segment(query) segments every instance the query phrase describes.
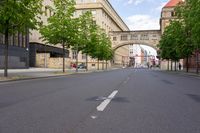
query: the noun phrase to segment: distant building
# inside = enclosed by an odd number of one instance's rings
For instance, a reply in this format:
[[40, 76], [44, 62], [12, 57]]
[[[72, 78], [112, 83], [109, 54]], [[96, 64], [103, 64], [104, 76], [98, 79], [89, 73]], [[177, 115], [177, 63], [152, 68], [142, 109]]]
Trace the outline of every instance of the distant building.
[[178, 3], [182, 2], [184, 0], [171, 0], [162, 8], [160, 22], [161, 33], [163, 34], [163, 33], [165, 29], [170, 23], [170, 21], [176, 19], [175, 7], [176, 7]]
[[[75, 17], [78, 16], [87, 11], [91, 11], [93, 16], [93, 18], [96, 24], [100, 26], [103, 30], [104, 29], [107, 34], [109, 34], [110, 31], [129, 31], [129, 29], [122, 19], [115, 10], [112, 6], [108, 0], [76, 0], [76, 8]], [[114, 62], [112, 63], [119, 65], [123, 65], [128, 63], [128, 51], [129, 53], [128, 45], [126, 46], [121, 47], [115, 51], [114, 60]], [[97, 68], [97, 60], [93, 59], [89, 57], [88, 69], [89, 68]], [[79, 62], [81, 63], [85, 63], [86, 56], [80, 52], [78, 56]], [[75, 62], [76, 56], [76, 51], [70, 51], [71, 62]]]

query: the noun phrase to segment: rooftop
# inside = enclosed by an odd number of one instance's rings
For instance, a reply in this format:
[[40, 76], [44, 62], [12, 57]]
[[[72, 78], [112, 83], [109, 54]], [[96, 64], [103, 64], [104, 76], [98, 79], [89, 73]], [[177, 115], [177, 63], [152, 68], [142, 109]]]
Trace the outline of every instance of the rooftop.
[[173, 7], [177, 5], [178, 3], [184, 1], [182, 0], [170, 0], [164, 7], [164, 8], [169, 7]]

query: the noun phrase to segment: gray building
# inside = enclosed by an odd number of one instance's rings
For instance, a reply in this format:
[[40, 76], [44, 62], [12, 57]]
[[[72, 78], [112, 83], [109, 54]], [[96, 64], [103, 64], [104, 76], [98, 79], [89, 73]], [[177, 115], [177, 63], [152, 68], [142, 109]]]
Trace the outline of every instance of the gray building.
[[[9, 42], [8, 59], [8, 68], [28, 68], [29, 66], [29, 48], [28, 37], [27, 35], [23, 35], [19, 33], [16, 34], [9, 37]], [[0, 69], [3, 69], [4, 67], [4, 58], [5, 58], [4, 54], [5, 44], [4, 46], [5, 41], [4, 40], [4, 36], [2, 35], [0, 35]]]

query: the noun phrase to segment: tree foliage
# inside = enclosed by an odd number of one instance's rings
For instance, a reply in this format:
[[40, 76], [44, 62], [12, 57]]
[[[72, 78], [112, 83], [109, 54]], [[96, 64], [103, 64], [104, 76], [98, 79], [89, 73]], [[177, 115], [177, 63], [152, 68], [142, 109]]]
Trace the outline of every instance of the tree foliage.
[[8, 30], [9, 34], [13, 34], [17, 31], [25, 32], [23, 31], [27, 28], [31, 29], [35, 29], [38, 24], [39, 24], [38, 18], [38, 14], [42, 13], [41, 12], [42, 2], [42, 0], [1, 0], [0, 3], [0, 33], [5, 34], [5, 31]]
[[16, 32], [20, 32], [24, 34], [28, 34], [28, 29], [36, 29], [39, 23], [38, 19], [39, 20], [38, 16], [41, 12], [42, 2], [42, 0], [1, 0], [0, 3], [0, 34], [3, 34], [5, 39], [5, 44], [4, 57], [5, 55], [4, 63], [5, 67], [4, 68], [4, 76], [6, 77], [8, 76], [7, 72], [8, 66], [8, 39], [10, 35], [16, 34]]
[[175, 59], [188, 57], [192, 54], [195, 49], [199, 49], [200, 45], [200, 16], [199, 18], [200, 10], [200, 1], [198, 0], [186, 0], [186, 1], [179, 4], [175, 10], [177, 15], [177, 17], [173, 20], [172, 20], [170, 24], [165, 30], [160, 42], [159, 46], [161, 50], [161, 57], [164, 59]]
[[50, 7], [53, 9], [54, 15], [49, 17], [47, 23], [48, 21], [48, 24], [41, 27], [40, 32], [44, 41], [46, 41], [46, 43], [53, 44], [53, 45], [62, 44], [63, 50], [63, 72], [65, 72], [65, 48], [68, 48], [74, 44], [74, 40], [76, 40], [76, 33], [78, 32], [77, 25], [78, 20], [74, 18], [73, 19], [73, 14], [75, 11], [75, 1], [73, 0], [53, 0], [54, 4], [54, 7]]
[[[89, 11], [75, 18], [73, 14], [75, 11], [75, 1], [73, 0], [54, 0], [54, 3], [55, 7], [50, 7], [53, 9], [54, 15], [49, 18], [48, 20], [48, 24], [43, 26], [42, 26], [40, 31], [42, 35], [42, 37], [47, 43], [56, 45], [58, 44], [62, 44], [64, 50], [64, 46], [65, 47], [69, 48], [70, 47], [78, 53], [81, 51], [87, 55], [89, 55], [94, 58], [97, 58], [101, 60], [107, 60], [111, 59], [112, 55], [111, 44], [110, 40], [104, 32], [94, 23], [92, 15]], [[64, 70], [64, 66], [63, 64], [63, 68]]]
[[54, 0], [54, 7], [50, 7], [53, 9], [54, 15], [49, 17], [47, 23], [48, 21], [48, 24], [41, 27], [40, 32], [42, 36], [43, 40], [50, 44], [57, 45], [57, 44], [61, 44], [68, 47], [74, 43], [71, 42], [73, 42], [75, 35], [76, 31], [77, 33], [76, 23], [76, 19], [73, 18], [73, 14], [75, 10], [74, 4], [75, 6], [75, 1], [73, 0]]

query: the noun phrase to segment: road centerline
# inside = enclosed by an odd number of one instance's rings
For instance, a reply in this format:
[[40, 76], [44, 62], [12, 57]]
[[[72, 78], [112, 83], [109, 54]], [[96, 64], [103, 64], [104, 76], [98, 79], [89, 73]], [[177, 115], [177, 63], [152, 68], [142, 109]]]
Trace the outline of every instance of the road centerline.
[[109, 95], [107, 99], [105, 99], [98, 107], [97, 105], [97, 109], [96, 107], [97, 111], [104, 111], [104, 110], [111, 101], [115, 96], [118, 92], [118, 90], [113, 91], [110, 95]]

